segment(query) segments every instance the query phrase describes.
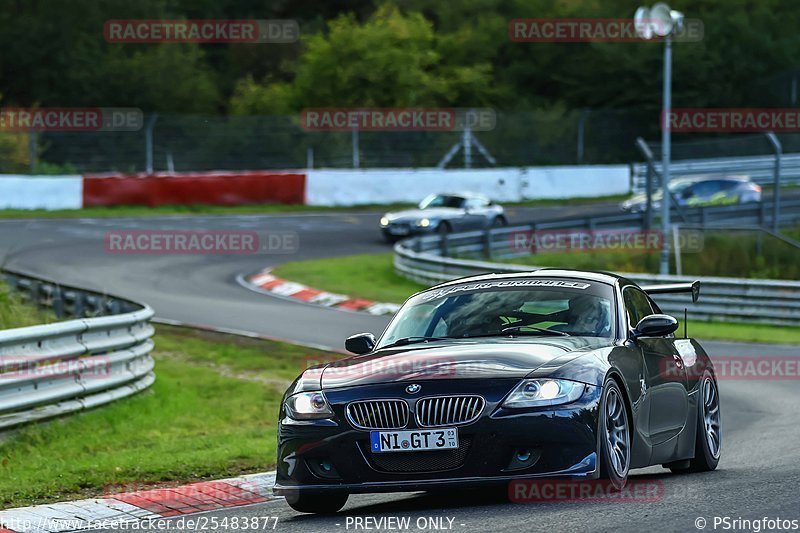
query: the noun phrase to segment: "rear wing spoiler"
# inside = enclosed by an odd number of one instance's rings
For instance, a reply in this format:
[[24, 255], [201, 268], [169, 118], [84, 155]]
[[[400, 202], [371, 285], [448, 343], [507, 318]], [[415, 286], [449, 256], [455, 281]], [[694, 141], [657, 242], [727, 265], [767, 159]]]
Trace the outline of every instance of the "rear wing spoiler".
[[671, 293], [691, 293], [692, 297], [692, 302], [695, 303], [698, 301], [700, 292], [700, 281], [695, 281], [691, 283], [665, 284], [661, 285], [643, 286], [640, 288], [649, 295]]

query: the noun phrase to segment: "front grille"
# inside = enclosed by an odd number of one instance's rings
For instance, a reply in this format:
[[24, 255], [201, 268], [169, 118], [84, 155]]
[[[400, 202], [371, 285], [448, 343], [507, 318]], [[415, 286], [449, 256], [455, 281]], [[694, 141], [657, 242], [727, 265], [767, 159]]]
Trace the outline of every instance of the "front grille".
[[439, 450], [407, 452], [370, 453], [366, 442], [362, 448], [367, 447], [366, 454], [376, 469], [387, 472], [430, 472], [454, 469], [462, 465], [465, 460], [471, 444], [471, 436], [460, 437], [459, 448], [450, 450]]
[[408, 404], [402, 400], [370, 400], [350, 403], [347, 407], [347, 416], [353, 426], [362, 429], [397, 429], [404, 428], [408, 422]]
[[419, 399], [416, 404], [416, 416], [418, 425], [422, 427], [436, 427], [471, 423], [479, 417], [485, 405], [485, 400], [479, 396], [443, 396]]

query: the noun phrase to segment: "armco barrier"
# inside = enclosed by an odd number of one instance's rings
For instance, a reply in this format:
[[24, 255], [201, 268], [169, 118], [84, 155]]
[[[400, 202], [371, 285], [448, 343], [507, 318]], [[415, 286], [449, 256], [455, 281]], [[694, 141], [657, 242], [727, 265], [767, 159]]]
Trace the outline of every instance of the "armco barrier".
[[[725, 157], [684, 160], [674, 160], [670, 162], [670, 173], [673, 178], [683, 175], [714, 174], [723, 174], [746, 175], [759, 184], [772, 184], [774, 180], [775, 155], [761, 155], [756, 156]], [[797, 184], [800, 179], [800, 154], [792, 153], [781, 155], [781, 184]], [[632, 178], [634, 192], [644, 192], [646, 185], [647, 163], [637, 163], [632, 166]], [[657, 172], [661, 173], [661, 162], [657, 161], [653, 164]]]
[[[630, 279], [644, 285], [701, 281], [701, 298], [695, 305], [684, 295], [658, 295], [654, 298], [664, 312], [680, 316], [686, 307], [692, 318], [713, 321], [761, 323], [800, 326], [800, 282], [794, 281], [640, 274], [627, 274]], [[488, 255], [511, 257], [513, 251], [509, 245], [514, 232], [529, 231], [530, 225], [448, 235], [443, 238], [435, 235], [408, 239], [395, 245], [394, 266], [397, 273], [419, 283], [430, 285], [466, 276], [488, 273], [530, 272], [541, 267], [508, 264], [450, 257]]]
[[151, 318], [154, 312], [149, 306], [68, 287], [16, 272], [4, 271], [7, 282], [32, 302], [51, 309], [59, 316], [75, 316], [79, 318], [46, 325], [18, 328], [0, 331], [0, 429], [98, 406], [146, 389], [155, 381], [154, 362], [150, 354], [153, 348]]

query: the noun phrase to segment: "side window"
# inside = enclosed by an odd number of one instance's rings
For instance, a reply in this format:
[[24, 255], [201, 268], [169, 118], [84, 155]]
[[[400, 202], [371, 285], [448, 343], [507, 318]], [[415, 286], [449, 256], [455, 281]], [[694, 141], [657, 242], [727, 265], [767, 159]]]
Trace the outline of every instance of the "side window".
[[486, 202], [479, 198], [468, 198], [465, 202], [465, 209], [478, 209], [486, 206]]
[[655, 313], [646, 294], [640, 290], [632, 287], [628, 287], [623, 291], [624, 302], [630, 327], [634, 327], [641, 319]]

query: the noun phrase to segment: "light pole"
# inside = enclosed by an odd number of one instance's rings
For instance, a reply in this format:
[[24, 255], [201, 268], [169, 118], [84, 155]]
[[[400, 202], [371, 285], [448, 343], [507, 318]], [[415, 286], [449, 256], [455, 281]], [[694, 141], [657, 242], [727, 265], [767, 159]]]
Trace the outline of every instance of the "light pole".
[[664, 37], [663, 92], [662, 127], [662, 192], [661, 207], [662, 247], [660, 261], [660, 274], [669, 274], [669, 264], [670, 244], [669, 246], [671, 196], [669, 189], [670, 174], [669, 169], [671, 154], [671, 134], [669, 116], [671, 105], [672, 49], [672, 35], [682, 29], [684, 17], [683, 13], [670, 9], [665, 3], [657, 3], [650, 9], [643, 7], [638, 8], [634, 17], [635, 30], [642, 39], [651, 39], [654, 35]]

